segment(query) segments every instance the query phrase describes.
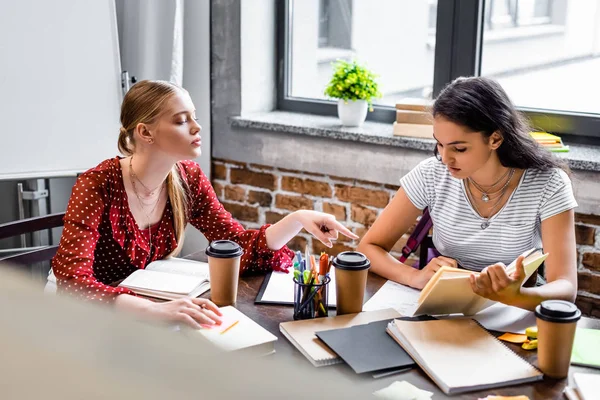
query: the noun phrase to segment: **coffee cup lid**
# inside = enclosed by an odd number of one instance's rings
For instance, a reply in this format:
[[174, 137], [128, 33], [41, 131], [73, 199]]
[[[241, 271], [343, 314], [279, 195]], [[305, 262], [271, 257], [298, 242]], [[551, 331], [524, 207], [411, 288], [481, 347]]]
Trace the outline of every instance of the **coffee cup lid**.
[[362, 270], [366, 269], [370, 267], [370, 262], [365, 255], [359, 252], [353, 251], [347, 251], [339, 254], [333, 259], [332, 264], [336, 268], [344, 270]]
[[215, 240], [210, 243], [206, 250], [206, 255], [211, 257], [218, 258], [232, 258], [241, 256], [243, 253], [243, 249], [236, 243], [232, 241], [228, 240]]
[[580, 319], [581, 316], [581, 312], [576, 305], [570, 302], [561, 300], [546, 300], [536, 307], [535, 312], [536, 317], [548, 322], [567, 323], [574, 322]]

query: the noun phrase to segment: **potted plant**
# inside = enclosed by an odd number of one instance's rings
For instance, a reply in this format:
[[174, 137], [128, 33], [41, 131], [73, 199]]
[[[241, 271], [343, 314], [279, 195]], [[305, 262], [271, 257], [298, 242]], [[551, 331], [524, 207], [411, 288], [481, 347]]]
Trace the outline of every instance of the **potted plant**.
[[332, 77], [324, 92], [327, 96], [338, 99], [338, 114], [343, 126], [361, 126], [365, 119], [368, 110], [372, 111], [372, 99], [381, 97], [375, 74], [355, 61], [349, 61], [339, 60], [333, 65], [334, 69]]

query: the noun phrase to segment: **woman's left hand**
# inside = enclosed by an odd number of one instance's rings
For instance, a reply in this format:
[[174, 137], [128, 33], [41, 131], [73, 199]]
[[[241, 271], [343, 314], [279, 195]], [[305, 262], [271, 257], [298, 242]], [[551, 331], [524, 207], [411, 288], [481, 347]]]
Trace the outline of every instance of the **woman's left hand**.
[[336, 220], [334, 216], [329, 214], [310, 210], [301, 210], [296, 212], [297, 216], [297, 220], [307, 232], [311, 234], [328, 247], [332, 247], [332, 242], [338, 238], [338, 234], [340, 233], [352, 239], [358, 239], [359, 237]]
[[504, 264], [498, 263], [484, 268], [478, 276], [470, 274], [470, 282], [473, 292], [483, 297], [508, 304], [520, 294], [521, 287], [526, 276], [523, 264], [523, 256], [517, 257], [515, 272], [509, 276], [506, 271]]

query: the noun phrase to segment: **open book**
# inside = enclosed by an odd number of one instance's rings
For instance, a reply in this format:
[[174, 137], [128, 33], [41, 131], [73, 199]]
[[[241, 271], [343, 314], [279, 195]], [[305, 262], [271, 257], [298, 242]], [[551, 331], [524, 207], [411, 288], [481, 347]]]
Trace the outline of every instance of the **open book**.
[[[465, 315], [473, 315], [493, 305], [494, 301], [479, 296], [472, 291], [469, 280], [470, 275], [480, 273], [461, 269], [442, 266], [433, 276], [421, 292], [416, 309], [412, 315], [437, 315], [461, 313]], [[526, 256], [523, 262], [526, 274], [524, 282], [533, 274], [546, 258], [548, 254], [544, 254], [538, 250], [532, 249], [522, 254]], [[506, 269], [509, 276], [516, 271], [516, 259]]]
[[208, 263], [176, 258], [171, 259], [159, 260], [153, 262], [147, 265], [145, 269], [140, 269], [135, 271], [120, 283], [118, 287], [125, 287], [140, 295], [155, 298], [166, 300], [172, 300], [184, 297], [197, 297], [210, 289], [209, 274]]

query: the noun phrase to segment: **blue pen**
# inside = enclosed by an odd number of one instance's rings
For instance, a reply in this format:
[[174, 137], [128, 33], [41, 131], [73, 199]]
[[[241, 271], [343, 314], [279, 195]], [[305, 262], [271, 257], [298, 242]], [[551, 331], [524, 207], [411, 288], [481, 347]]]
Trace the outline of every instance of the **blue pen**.
[[302, 255], [300, 251], [298, 250], [296, 253], [296, 257], [299, 264], [302, 262]]

